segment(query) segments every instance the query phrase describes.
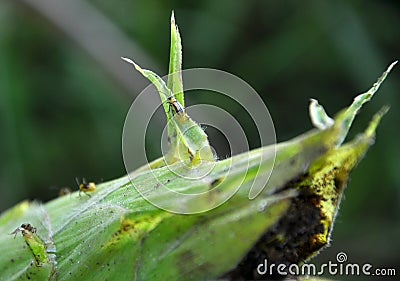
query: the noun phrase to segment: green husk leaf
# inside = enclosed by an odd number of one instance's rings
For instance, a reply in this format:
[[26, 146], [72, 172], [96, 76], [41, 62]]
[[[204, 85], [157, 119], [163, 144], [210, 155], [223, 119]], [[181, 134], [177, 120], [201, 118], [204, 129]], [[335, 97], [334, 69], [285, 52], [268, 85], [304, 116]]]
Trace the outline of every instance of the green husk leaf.
[[[6, 212], [0, 218], [0, 233], [8, 233], [22, 222], [29, 222], [36, 226], [41, 226], [40, 218], [43, 212], [48, 216], [52, 231], [47, 228], [38, 229], [37, 235], [50, 237], [56, 246], [57, 280], [110, 278], [114, 280], [139, 279], [164, 280], [169, 277], [178, 280], [185, 280], [189, 277], [198, 280], [218, 277], [235, 266], [263, 233], [285, 214], [290, 205], [291, 199], [297, 194], [295, 189], [278, 192], [287, 184], [310, 169], [329, 167], [320, 159], [326, 159], [340, 167], [350, 156], [358, 160], [372, 142], [375, 129], [386, 108], [375, 117], [364, 134], [353, 143], [336, 148], [337, 140], [343, 137], [342, 132], [338, 128], [345, 129], [339, 119], [330, 129], [319, 131], [312, 131], [285, 143], [278, 144], [276, 165], [270, 180], [261, 194], [253, 200], [248, 200], [247, 195], [252, 181], [257, 175], [252, 171], [270, 169], [273, 159], [267, 157], [271, 147], [265, 147], [218, 162], [216, 166], [206, 180], [185, 180], [174, 175], [165, 167], [137, 174], [133, 181], [148, 187], [148, 195], [160, 198], [175, 205], [189, 206], [199, 204], [211, 204], [225, 193], [240, 186], [238, 192], [226, 203], [206, 213], [191, 215], [173, 214], [159, 209], [145, 201], [135, 190], [127, 177], [101, 184], [91, 198], [77, 196], [76, 192], [69, 196], [63, 196], [44, 205], [41, 212], [31, 210], [38, 210], [38, 205], [25, 202]], [[0, 258], [1, 279], [15, 280], [33, 270], [38, 273], [40, 269], [32, 269], [30, 265], [32, 258], [29, 252], [21, 247], [24, 242], [3, 234], [0, 238], [0, 251], [10, 253]], [[190, 192], [200, 192], [208, 189], [222, 178], [215, 193], [195, 202], [189, 199], [185, 202], [178, 198], [167, 198], [157, 186], [159, 180], [169, 180], [168, 187], [177, 190]], [[258, 158], [262, 155], [264, 160], [258, 167]], [[186, 169], [181, 163], [176, 163], [177, 168]], [[341, 120], [347, 120], [346, 113], [341, 116]], [[226, 169], [230, 165], [232, 170], [227, 174]], [[150, 176], [150, 172], [157, 173], [157, 177]]]

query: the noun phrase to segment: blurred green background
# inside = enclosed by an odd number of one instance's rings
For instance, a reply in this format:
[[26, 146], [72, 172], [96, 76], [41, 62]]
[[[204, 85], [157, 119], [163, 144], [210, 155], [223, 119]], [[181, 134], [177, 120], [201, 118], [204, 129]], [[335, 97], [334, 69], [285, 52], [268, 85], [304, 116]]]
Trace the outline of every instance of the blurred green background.
[[[125, 172], [121, 152], [121, 135], [125, 116], [136, 95], [149, 83], [118, 57], [123, 56], [131, 57], [143, 67], [154, 70], [163, 75], [167, 73], [169, 50], [169, 17], [173, 8], [181, 32], [183, 43], [184, 68], [201, 67], [221, 69], [239, 76], [255, 88], [267, 105], [274, 121], [278, 141], [286, 140], [312, 128], [308, 115], [309, 98], [317, 98], [331, 115], [350, 103], [355, 95], [368, 89], [389, 63], [400, 57], [400, 1], [390, 1], [180, 1], [131, 1], [77, 0], [61, 1], [39, 0], [0, 1], [0, 189], [0, 212], [26, 198], [46, 201], [57, 196], [59, 187], [68, 186], [76, 190], [75, 177], [83, 177], [95, 181], [107, 180], [122, 176]], [[351, 262], [368, 262], [377, 267], [395, 267], [400, 275], [400, 153], [398, 141], [400, 134], [400, 67], [396, 66], [371, 104], [367, 105], [355, 122], [353, 132], [363, 130], [372, 114], [385, 104], [391, 105], [391, 109], [378, 129], [376, 144], [352, 174], [333, 233], [333, 244], [313, 261], [318, 262], [335, 261], [335, 254], [341, 251], [346, 252]], [[197, 103], [188, 94], [188, 104]]]

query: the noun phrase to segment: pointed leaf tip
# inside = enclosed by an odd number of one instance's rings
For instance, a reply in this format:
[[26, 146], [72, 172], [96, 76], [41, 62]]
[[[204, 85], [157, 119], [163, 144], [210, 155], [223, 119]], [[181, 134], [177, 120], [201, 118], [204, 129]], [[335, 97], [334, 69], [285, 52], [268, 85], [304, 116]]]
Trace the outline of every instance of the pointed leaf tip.
[[122, 57], [120, 58], [128, 63], [133, 65], [137, 71], [142, 72], [142, 70], [140, 66], [136, 64], [133, 60], [130, 59], [125, 57]]
[[386, 78], [386, 77], [392, 69], [397, 63], [398, 62], [397, 60], [395, 61], [389, 65], [389, 66], [378, 79], [373, 85], [371, 89], [370, 88], [369, 92], [372, 96], [379, 88], [381, 84]]
[[387, 70], [387, 72], [390, 72], [394, 66], [398, 63], [398, 60], [396, 60], [392, 63], [391, 63]]
[[125, 57], [121, 57], [121, 59], [129, 63], [133, 63], [134, 62], [130, 59]]
[[172, 10], [171, 17], [171, 24], [174, 24], [175, 26], [175, 21], [174, 10]]
[[381, 120], [384, 115], [389, 111], [390, 107], [391, 106], [385, 105], [374, 115], [367, 128], [364, 133], [366, 137], [374, 137], [375, 135], [375, 131]]
[[126, 62], [134, 65], [135, 66], [137, 65], [130, 59], [125, 57], [121, 57], [122, 60], [126, 61]]

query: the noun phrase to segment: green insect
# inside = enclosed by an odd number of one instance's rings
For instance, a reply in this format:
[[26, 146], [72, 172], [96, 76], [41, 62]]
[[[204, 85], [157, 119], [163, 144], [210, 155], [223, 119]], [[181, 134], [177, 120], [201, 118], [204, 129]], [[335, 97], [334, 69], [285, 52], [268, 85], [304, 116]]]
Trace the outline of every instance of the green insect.
[[14, 239], [19, 232], [21, 232], [27, 246], [27, 247], [30, 251], [35, 261], [36, 266], [40, 267], [41, 266], [48, 261], [46, 250], [46, 246], [42, 239], [36, 234], [37, 230], [35, 227], [34, 227], [29, 223], [24, 223], [19, 227], [15, 229], [12, 233], [9, 234], [14, 234]]

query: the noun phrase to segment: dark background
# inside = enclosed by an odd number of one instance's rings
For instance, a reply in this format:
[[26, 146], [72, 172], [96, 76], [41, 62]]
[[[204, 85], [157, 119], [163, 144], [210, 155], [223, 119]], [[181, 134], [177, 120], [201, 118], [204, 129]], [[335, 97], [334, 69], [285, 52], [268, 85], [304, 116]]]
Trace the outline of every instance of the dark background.
[[[350, 104], [355, 95], [367, 90], [390, 63], [400, 57], [400, 2], [395, 1], [165, 1], [83, 1], [20, 0], [0, 2], [0, 212], [27, 198], [46, 201], [56, 196], [60, 187], [69, 186], [76, 190], [75, 176], [84, 177], [94, 181], [107, 180], [126, 174], [121, 155], [121, 134], [125, 116], [134, 97], [149, 83], [119, 59], [127, 55], [146, 68], [155, 70], [162, 75], [167, 73], [169, 50], [169, 17], [173, 8], [183, 41], [184, 68], [203, 67], [221, 69], [239, 76], [255, 88], [267, 105], [274, 121], [278, 141], [286, 140], [312, 128], [308, 115], [309, 97], [317, 98], [330, 115]], [[366, 106], [356, 120], [352, 132], [360, 132], [366, 125], [372, 114], [385, 104], [389, 104], [391, 109], [378, 129], [376, 143], [353, 173], [334, 229], [332, 246], [316, 258], [313, 262], [335, 261], [336, 252], [347, 252], [350, 262], [368, 262], [377, 267], [395, 267], [400, 275], [400, 171], [398, 163], [400, 155], [398, 142], [400, 118], [400, 67], [396, 66], [371, 104]], [[196, 100], [187, 95], [187, 102], [194, 104]]]

